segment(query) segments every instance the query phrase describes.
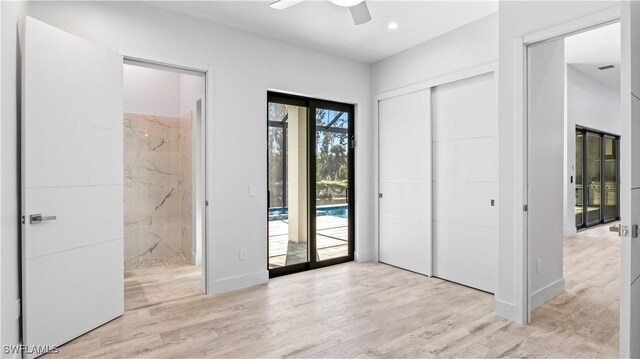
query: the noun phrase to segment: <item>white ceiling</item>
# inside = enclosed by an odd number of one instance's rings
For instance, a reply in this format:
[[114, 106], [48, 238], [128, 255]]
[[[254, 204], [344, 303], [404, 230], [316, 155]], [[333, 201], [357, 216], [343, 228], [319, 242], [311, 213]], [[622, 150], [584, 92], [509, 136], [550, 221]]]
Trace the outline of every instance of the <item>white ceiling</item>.
[[[565, 38], [565, 59], [566, 63], [598, 81], [614, 89], [619, 90], [620, 86], [621, 37], [620, 28], [620, 22], [608, 25]], [[613, 64], [615, 69], [599, 70], [598, 67]]]
[[[353, 24], [348, 8], [340, 7], [326, 1], [308, 0], [284, 10], [276, 10], [269, 7], [270, 0], [262, 1], [154, 1], [147, 4], [176, 12], [316, 49], [366, 63], [373, 63], [498, 11], [498, 1], [367, 1], [373, 20], [365, 24], [357, 26]], [[387, 26], [390, 21], [398, 22], [399, 28], [394, 31], [388, 30]]]

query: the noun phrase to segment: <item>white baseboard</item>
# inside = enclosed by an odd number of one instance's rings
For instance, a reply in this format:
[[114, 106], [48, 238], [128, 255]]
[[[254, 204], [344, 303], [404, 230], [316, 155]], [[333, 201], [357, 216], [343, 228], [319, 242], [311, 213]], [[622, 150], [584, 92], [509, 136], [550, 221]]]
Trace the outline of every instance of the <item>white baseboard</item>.
[[496, 299], [495, 302], [495, 311], [497, 315], [506, 319], [522, 324], [524, 321], [519, 314], [515, 304], [510, 303], [506, 302]]
[[355, 261], [359, 262], [374, 261], [375, 261], [375, 259], [372, 252], [370, 251], [357, 251], [355, 252], [354, 253]]
[[210, 289], [210, 294], [217, 294], [262, 284], [268, 283], [269, 279], [269, 274], [268, 270], [264, 270], [256, 272], [238, 276], [214, 280]]
[[567, 237], [572, 236], [578, 235], [577, 234], [577, 230], [575, 227], [572, 227], [568, 228], [564, 228], [563, 232], [563, 236]]
[[539, 306], [552, 299], [563, 292], [565, 287], [565, 282], [564, 278], [561, 278], [540, 289], [536, 291], [530, 295], [530, 305], [532, 311]]

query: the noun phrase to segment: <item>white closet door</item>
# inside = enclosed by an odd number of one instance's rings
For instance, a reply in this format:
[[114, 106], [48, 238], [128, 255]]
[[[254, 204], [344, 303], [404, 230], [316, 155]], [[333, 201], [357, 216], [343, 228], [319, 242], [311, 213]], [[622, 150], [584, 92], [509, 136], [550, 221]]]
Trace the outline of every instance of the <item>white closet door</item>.
[[432, 93], [433, 121], [433, 224], [434, 276], [449, 280], [486, 291], [494, 293], [497, 285], [498, 240], [497, 219], [497, 130], [497, 90], [493, 72], [435, 87]]
[[380, 101], [379, 106], [379, 189], [382, 196], [379, 201], [379, 260], [384, 263], [427, 275], [431, 275], [431, 151], [430, 90], [418, 92]]
[[[23, 344], [40, 348], [58, 346], [124, 313], [123, 238], [123, 157], [122, 56], [34, 19], [27, 17], [24, 36], [22, 145], [23, 195]], [[33, 350], [25, 355], [32, 357], [43, 353]]]

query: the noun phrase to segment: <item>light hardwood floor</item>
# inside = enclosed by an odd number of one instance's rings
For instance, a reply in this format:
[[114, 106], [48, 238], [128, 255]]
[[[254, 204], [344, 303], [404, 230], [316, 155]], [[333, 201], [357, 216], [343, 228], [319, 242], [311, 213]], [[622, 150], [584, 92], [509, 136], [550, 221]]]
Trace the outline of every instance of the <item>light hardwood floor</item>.
[[372, 263], [350, 263], [273, 279], [268, 284], [212, 297], [201, 295], [199, 289], [199, 268], [191, 266], [171, 266], [129, 271], [125, 280], [126, 311], [125, 315], [63, 346], [55, 357], [118, 357], [173, 358], [209, 357], [228, 358], [273, 358], [277, 357], [326, 358], [531, 357], [614, 357], [618, 356], [619, 243], [616, 237], [607, 233], [606, 226], [565, 240], [565, 266], [566, 292], [534, 311], [532, 324], [527, 326], [512, 323], [493, 314], [493, 295], [434, 278], [429, 278], [382, 264]]

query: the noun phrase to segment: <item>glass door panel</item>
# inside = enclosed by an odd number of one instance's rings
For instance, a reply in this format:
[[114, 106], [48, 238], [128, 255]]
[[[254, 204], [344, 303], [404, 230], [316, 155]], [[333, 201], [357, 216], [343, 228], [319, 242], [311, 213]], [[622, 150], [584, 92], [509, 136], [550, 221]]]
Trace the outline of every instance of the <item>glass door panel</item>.
[[602, 188], [601, 184], [602, 180], [601, 165], [601, 153], [602, 145], [601, 136], [597, 134], [586, 132], [586, 173], [584, 187], [587, 194], [586, 209], [586, 223], [589, 225], [600, 222], [602, 218], [601, 208], [602, 198]]
[[350, 115], [349, 111], [343, 111], [327, 108], [315, 108], [315, 171], [316, 175], [315, 184], [315, 238], [317, 261], [322, 261], [349, 256], [350, 228], [349, 192], [351, 176], [350, 159], [351, 155], [350, 142]]
[[616, 138], [609, 136], [604, 136], [604, 176], [603, 213], [605, 221], [610, 221], [618, 219], [618, 186], [619, 180], [618, 176], [619, 172], [618, 165], [619, 158], [618, 153], [618, 141]]
[[268, 216], [268, 255], [269, 269], [288, 267], [309, 263], [308, 213], [307, 194], [308, 189], [307, 150], [307, 108], [272, 102], [268, 102], [268, 109]]
[[576, 130], [576, 150], [575, 173], [575, 215], [576, 227], [580, 228], [584, 226], [584, 215], [583, 217], [584, 209], [584, 187], [583, 183], [584, 173], [583, 165], [584, 161], [584, 154], [583, 150], [584, 144], [584, 131]]

